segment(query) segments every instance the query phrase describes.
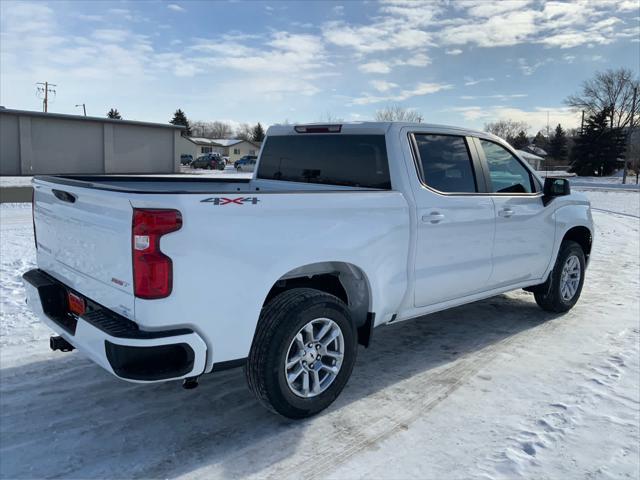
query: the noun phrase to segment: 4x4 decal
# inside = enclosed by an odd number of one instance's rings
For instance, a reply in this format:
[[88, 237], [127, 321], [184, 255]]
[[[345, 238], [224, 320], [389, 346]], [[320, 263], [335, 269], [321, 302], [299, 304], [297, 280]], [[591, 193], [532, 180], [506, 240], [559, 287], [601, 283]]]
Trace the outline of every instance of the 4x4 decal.
[[239, 197], [235, 198], [219, 197], [210, 197], [200, 201], [206, 203], [212, 203], [215, 205], [224, 205], [233, 204], [242, 205], [248, 203], [255, 205], [260, 201], [257, 197]]

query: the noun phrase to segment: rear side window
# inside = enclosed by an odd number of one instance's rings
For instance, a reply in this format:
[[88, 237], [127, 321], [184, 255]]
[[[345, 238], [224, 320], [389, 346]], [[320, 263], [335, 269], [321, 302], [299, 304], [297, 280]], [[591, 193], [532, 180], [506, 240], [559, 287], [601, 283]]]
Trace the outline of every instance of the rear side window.
[[277, 136], [268, 137], [262, 152], [257, 177], [261, 179], [278, 180], [380, 189], [391, 189], [385, 138], [384, 135], [347, 135], [343, 134], [327, 135], [303, 135]]
[[491, 191], [495, 193], [530, 193], [533, 191], [531, 174], [520, 162], [520, 161], [505, 148], [491, 141], [480, 139], [481, 144], [485, 155], [489, 171], [492, 187]]
[[441, 192], [450, 193], [471, 193], [478, 191], [470, 154], [464, 137], [447, 135], [425, 134], [415, 134], [414, 136], [420, 160], [422, 180], [426, 185]]

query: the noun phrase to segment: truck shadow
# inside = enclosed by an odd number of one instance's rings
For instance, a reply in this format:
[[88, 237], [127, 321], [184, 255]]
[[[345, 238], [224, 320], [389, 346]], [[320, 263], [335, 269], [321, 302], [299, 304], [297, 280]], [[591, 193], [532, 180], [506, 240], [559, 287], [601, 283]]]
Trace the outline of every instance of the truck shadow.
[[178, 383], [147, 385], [129, 384], [118, 380], [75, 353], [0, 371], [0, 478], [70, 477], [79, 478], [166, 478], [180, 475], [235, 478], [250, 475], [286, 475], [278, 465], [296, 455], [307, 457], [315, 455], [311, 446], [300, 441], [312, 432], [320, 432], [314, 445], [337, 441], [343, 436], [343, 423], [369, 421], [382, 401], [377, 397], [389, 397], [388, 388], [451, 364], [526, 330], [539, 327], [554, 316], [541, 312], [528, 294], [519, 293], [500, 296], [397, 325], [382, 327], [375, 331], [372, 348], [358, 350], [359, 357], [350, 381], [341, 396], [328, 410], [309, 420], [293, 422], [272, 414], [257, 403], [246, 386], [242, 368], [203, 377], [199, 389], [184, 391]]

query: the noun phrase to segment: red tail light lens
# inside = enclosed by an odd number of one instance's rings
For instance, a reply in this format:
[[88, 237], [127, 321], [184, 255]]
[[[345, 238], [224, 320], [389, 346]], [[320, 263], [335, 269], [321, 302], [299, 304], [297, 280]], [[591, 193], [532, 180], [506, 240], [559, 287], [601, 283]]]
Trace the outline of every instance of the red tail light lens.
[[182, 217], [180, 211], [169, 209], [134, 209], [133, 214], [132, 239], [134, 293], [136, 297], [146, 299], [155, 299], [167, 297], [171, 293], [173, 272], [171, 259], [160, 251], [160, 238], [164, 235], [179, 230], [182, 225]]

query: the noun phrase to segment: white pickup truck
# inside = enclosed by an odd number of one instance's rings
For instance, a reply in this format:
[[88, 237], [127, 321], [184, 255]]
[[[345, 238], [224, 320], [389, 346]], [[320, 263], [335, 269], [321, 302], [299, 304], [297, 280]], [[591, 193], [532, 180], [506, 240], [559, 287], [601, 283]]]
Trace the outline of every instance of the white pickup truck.
[[416, 317], [521, 288], [533, 292], [537, 303], [546, 311], [563, 312], [573, 307], [580, 295], [593, 240], [593, 225], [589, 202], [563, 179], [541, 180], [503, 140], [486, 133], [436, 125], [392, 123], [358, 123], [337, 125], [271, 126], [251, 179], [108, 176], [51, 176], [34, 178], [34, 225], [38, 268], [24, 274], [29, 305], [59, 335], [51, 338], [52, 349], [80, 350], [117, 377], [138, 383], [183, 379], [185, 387], [196, 387], [199, 375], [244, 365], [249, 387], [266, 407], [287, 417], [303, 418], [326, 408], [342, 390], [352, 372], [358, 344], [369, 346], [375, 327]]

